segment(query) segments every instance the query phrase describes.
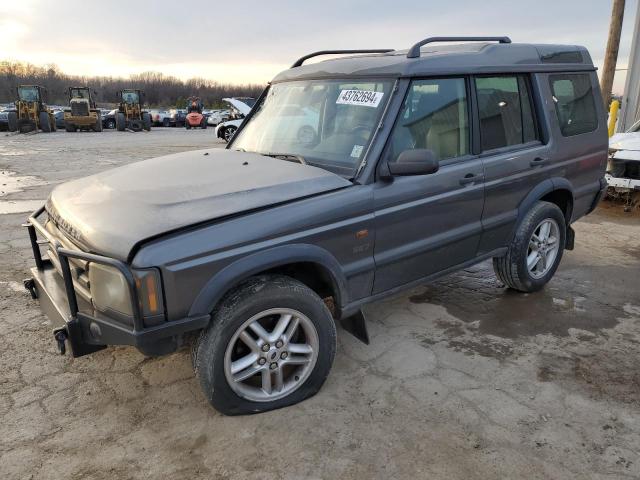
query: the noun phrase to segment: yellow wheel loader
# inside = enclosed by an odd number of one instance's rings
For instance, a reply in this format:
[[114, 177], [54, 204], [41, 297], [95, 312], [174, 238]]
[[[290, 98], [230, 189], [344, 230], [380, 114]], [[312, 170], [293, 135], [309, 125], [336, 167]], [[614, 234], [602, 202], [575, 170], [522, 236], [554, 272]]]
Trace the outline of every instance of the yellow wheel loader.
[[80, 130], [91, 130], [98, 132], [102, 132], [102, 122], [100, 112], [96, 108], [95, 102], [92, 97], [91, 90], [87, 87], [70, 87], [68, 91], [70, 108], [64, 111], [64, 118], [65, 130], [68, 132], [74, 132]]
[[8, 113], [8, 125], [9, 131], [14, 132], [26, 133], [40, 129], [43, 132], [51, 132], [56, 130], [55, 118], [53, 113], [44, 102], [45, 88], [40, 86], [26, 85], [22, 85], [17, 88], [18, 99], [15, 103], [16, 109]]
[[149, 113], [143, 110], [144, 92], [136, 89], [128, 89], [118, 92], [120, 100], [118, 108], [116, 112], [116, 128], [119, 132], [128, 129], [132, 131], [139, 131], [143, 130], [150, 131], [151, 127], [151, 117]]

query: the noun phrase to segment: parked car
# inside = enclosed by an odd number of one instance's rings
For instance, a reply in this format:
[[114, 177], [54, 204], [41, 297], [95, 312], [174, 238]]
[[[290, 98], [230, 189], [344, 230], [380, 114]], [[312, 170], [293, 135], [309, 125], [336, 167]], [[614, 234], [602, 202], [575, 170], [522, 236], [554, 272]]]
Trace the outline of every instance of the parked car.
[[171, 109], [169, 117], [169, 125], [167, 126], [183, 128], [185, 125], [186, 115], [187, 113], [185, 109]]
[[[185, 152], [135, 163], [56, 186], [45, 205], [31, 215], [27, 223], [36, 264], [25, 286], [39, 299], [41, 307], [57, 327], [53, 335], [61, 351], [68, 345], [75, 357], [112, 345], [134, 345], [148, 355], [173, 352], [189, 333], [199, 332], [193, 351], [193, 366], [208, 402], [225, 414], [256, 413], [294, 404], [317, 393], [329, 374], [336, 350], [336, 322], [341, 321], [358, 339], [368, 339], [361, 306], [491, 258], [500, 282], [517, 292], [535, 292], [552, 279], [565, 250], [574, 246], [572, 223], [593, 210], [606, 189], [607, 130], [596, 70], [586, 49], [575, 46], [512, 44], [507, 37], [471, 38], [467, 45], [431, 45], [432, 41], [462, 40], [441, 38], [420, 41], [406, 51], [380, 51], [303, 65], [307, 55], [276, 77], [225, 148]], [[314, 140], [302, 143], [288, 132], [286, 110], [292, 106], [317, 112]]]
[[609, 140], [609, 152], [610, 156], [606, 176], [609, 197], [617, 198], [621, 198], [625, 200], [625, 210], [630, 211], [634, 205], [639, 203], [640, 197], [640, 121], [634, 125], [626, 132], [613, 135]]
[[170, 112], [165, 110], [152, 109], [147, 112], [151, 115], [151, 119], [154, 126], [162, 126], [166, 127], [170, 126]]
[[215, 126], [230, 119], [231, 113], [228, 109], [221, 109], [217, 110], [213, 110], [209, 112], [207, 123], [211, 126]]
[[64, 110], [58, 110], [53, 112], [56, 126], [57, 129], [65, 129], [64, 112]]
[[7, 131], [9, 130], [8, 121], [8, 115], [11, 110], [7, 109], [5, 110], [1, 110], [0, 113], [0, 131]]
[[255, 99], [246, 97], [235, 97], [233, 98], [223, 98], [223, 101], [227, 102], [230, 106], [230, 113], [229, 120], [227, 120], [218, 124], [215, 131], [216, 137], [221, 138], [228, 143], [242, 123], [245, 116], [249, 114], [251, 108], [255, 103]]
[[110, 129], [116, 129], [116, 114], [118, 111], [118, 109], [113, 109], [108, 111], [104, 110], [101, 110], [101, 117], [103, 125], [103, 128]]

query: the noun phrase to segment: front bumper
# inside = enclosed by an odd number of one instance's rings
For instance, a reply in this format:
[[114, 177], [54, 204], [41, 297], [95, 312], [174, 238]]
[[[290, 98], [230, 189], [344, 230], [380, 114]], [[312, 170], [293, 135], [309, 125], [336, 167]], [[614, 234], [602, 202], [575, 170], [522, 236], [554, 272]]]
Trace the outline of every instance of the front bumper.
[[[26, 281], [25, 285], [40, 302], [40, 308], [55, 326], [54, 333], [59, 344], [61, 338], [69, 344], [72, 355], [78, 357], [97, 351], [108, 345], [133, 345], [146, 352], [162, 352], [163, 341], [190, 331], [203, 328], [208, 324], [210, 316], [189, 317], [173, 321], [166, 321], [158, 325], [145, 327], [133, 276], [128, 266], [119, 260], [79, 251], [63, 248], [58, 241], [49, 234], [37, 219], [45, 211], [43, 206], [30, 216], [25, 226], [28, 230], [36, 265], [31, 271], [32, 279]], [[74, 258], [111, 266], [120, 270], [127, 281], [133, 314], [132, 326], [125, 324], [96, 311], [91, 304], [76, 294], [69, 259]], [[42, 257], [39, 243], [50, 244], [57, 254], [62, 272], [62, 276], [58, 273], [50, 259]], [[39, 241], [38, 235], [44, 238]]]

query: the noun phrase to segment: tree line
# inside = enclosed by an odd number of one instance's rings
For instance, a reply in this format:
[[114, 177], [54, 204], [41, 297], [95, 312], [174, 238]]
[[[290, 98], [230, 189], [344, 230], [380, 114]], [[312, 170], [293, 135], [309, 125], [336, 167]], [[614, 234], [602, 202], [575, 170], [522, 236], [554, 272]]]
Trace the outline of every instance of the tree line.
[[59, 70], [56, 65], [38, 66], [21, 62], [1, 61], [0, 66], [0, 103], [8, 103], [16, 100], [16, 89], [18, 85], [40, 85], [47, 89], [46, 103], [53, 105], [65, 105], [68, 101], [67, 91], [69, 86], [87, 86], [96, 92], [93, 97], [100, 107], [110, 105], [118, 101], [117, 92], [123, 89], [131, 88], [140, 89], [145, 92], [145, 103], [152, 108], [158, 106], [184, 108], [188, 97], [194, 95], [200, 97], [208, 108], [222, 107], [222, 97], [257, 97], [265, 86], [254, 84], [237, 85], [222, 83], [202, 78], [192, 78], [184, 81], [158, 72], [148, 72], [132, 75], [128, 78], [97, 76], [92, 77], [67, 75]]

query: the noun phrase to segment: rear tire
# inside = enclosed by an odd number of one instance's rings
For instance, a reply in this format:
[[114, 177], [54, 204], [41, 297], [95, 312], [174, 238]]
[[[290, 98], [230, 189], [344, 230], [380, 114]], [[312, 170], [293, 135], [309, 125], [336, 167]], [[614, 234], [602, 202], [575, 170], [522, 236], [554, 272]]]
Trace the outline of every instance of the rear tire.
[[8, 113], [8, 130], [11, 132], [16, 132], [18, 129], [18, 120], [17, 113], [12, 111]]
[[[211, 323], [195, 343], [196, 353], [192, 358], [202, 389], [212, 406], [224, 414], [231, 415], [259, 413], [295, 404], [317, 393], [328, 376], [336, 352], [336, 328], [331, 314], [319, 296], [299, 281], [283, 276], [260, 276], [251, 278], [228, 293], [213, 313]], [[266, 342], [251, 326], [260, 320], [263, 334], [275, 336]], [[237, 360], [255, 356], [254, 360], [240, 367]], [[283, 331], [276, 333], [282, 320]], [[244, 375], [242, 379], [235, 380], [235, 376]]]
[[76, 127], [72, 124], [65, 122], [65, 128], [66, 132], [72, 133], [70, 132], [75, 132], [77, 131]]
[[170, 127], [170, 119], [168, 118], [164, 118], [162, 122], [162, 126], [165, 127]]
[[201, 129], [206, 129], [207, 127], [207, 122], [206, 118], [203, 117], [203, 118], [200, 125]]
[[187, 120], [184, 125], [187, 130], [191, 129], [191, 126], [189, 122]]
[[45, 133], [50, 133], [52, 130], [49, 114], [47, 112], [43, 111], [39, 113], [39, 121], [40, 129]]
[[115, 120], [116, 126], [117, 131], [125, 131], [126, 127], [126, 120], [123, 112], [117, 112], [115, 116]]
[[107, 129], [115, 129], [116, 127], [116, 123], [115, 119], [109, 119], [106, 121], [106, 125], [105, 125]]
[[103, 130], [102, 120], [101, 119], [99, 115], [98, 116], [96, 119], [95, 126], [94, 124], [93, 130], [96, 132], [102, 132]]
[[[520, 223], [505, 256], [493, 259], [494, 270], [498, 278], [508, 287], [521, 292], [533, 292], [541, 289], [548, 283], [555, 273], [561, 260], [566, 240], [566, 221], [563, 213], [557, 205], [549, 202], [539, 201], [529, 210]], [[545, 234], [547, 226], [549, 231]]]

